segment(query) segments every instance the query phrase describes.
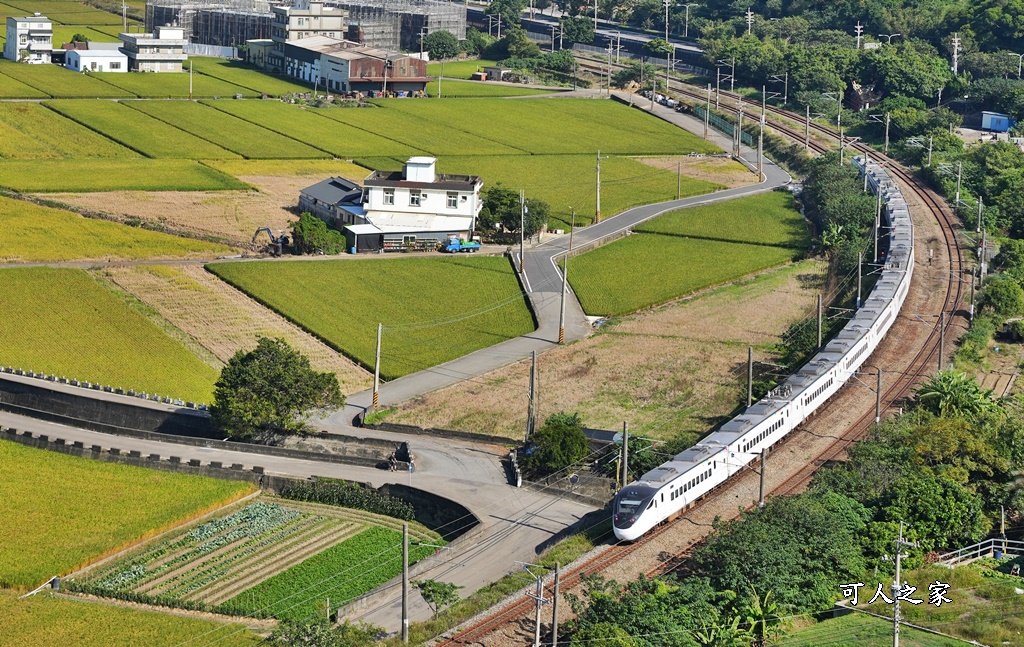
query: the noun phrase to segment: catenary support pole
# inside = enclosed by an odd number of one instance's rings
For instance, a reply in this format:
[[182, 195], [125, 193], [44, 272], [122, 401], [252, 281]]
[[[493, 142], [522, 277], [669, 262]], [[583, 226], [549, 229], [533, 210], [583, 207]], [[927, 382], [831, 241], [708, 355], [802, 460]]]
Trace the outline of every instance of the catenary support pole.
[[758, 507], [763, 509], [765, 502], [765, 461], [767, 448], [763, 448], [760, 453], [760, 477], [759, 498]]
[[753, 370], [753, 361], [752, 346], [748, 346], [747, 378], [747, 407], [749, 408], [752, 404], [752, 392]]
[[944, 365], [944, 347], [945, 325], [945, 312], [940, 312], [939, 319], [939, 346], [938, 369], [939, 372], [943, 371]]
[[528, 441], [534, 432], [536, 385], [536, 351], [532, 351], [531, 356], [531, 365], [529, 385], [528, 415], [526, 427], [526, 438]]
[[558, 631], [559, 627], [558, 614], [558, 610], [560, 590], [560, 562], [555, 562], [554, 585], [552, 604], [552, 647], [557, 647], [558, 643]]
[[806, 107], [805, 126], [805, 150], [809, 150], [809, 135], [810, 113], [810, 107], [808, 106]]
[[901, 561], [903, 545], [903, 521], [900, 521], [899, 537], [896, 546], [895, 565], [895, 577], [892, 588], [894, 609], [893, 612], [893, 620], [894, 624], [893, 633], [893, 647], [899, 647], [900, 615], [900, 605], [899, 594], [902, 587], [901, 582]]
[[822, 298], [820, 294], [817, 297], [817, 347], [820, 348], [822, 344]]
[[628, 483], [628, 468], [629, 448], [628, 450], [629, 435], [628, 422], [623, 422], [623, 440], [621, 466], [621, 483], [623, 487]]
[[520, 190], [521, 221], [520, 232], [520, 249], [519, 268], [520, 274], [524, 274], [525, 244], [525, 214], [526, 210], [524, 190]]
[[862, 260], [863, 252], [858, 252], [857, 288], [856, 307], [859, 310], [861, 306], [862, 286]]
[[[597, 153], [596, 170], [596, 201], [595, 220], [595, 224], [600, 222], [601, 214], [601, 155], [599, 149]], [[652, 91], [652, 97], [653, 95], [653, 89]]]
[[679, 200], [681, 197], [681, 160], [677, 160], [677, 196], [676, 200]]
[[877, 378], [876, 383], [876, 401], [875, 422], [876, 430], [880, 422], [881, 405], [882, 385], [882, 370], [876, 367]]
[[559, 344], [565, 344], [565, 311], [566, 303], [567, 281], [567, 277], [568, 255], [566, 255], [563, 260], [561, 293], [558, 340]]
[[888, 155], [889, 144], [890, 140], [890, 131], [891, 115], [887, 111], [886, 115], [885, 130], [885, 136], [883, 154]]
[[704, 125], [704, 139], [708, 141], [709, 135], [710, 109], [711, 95], [711, 86], [709, 82], [707, 92], [707, 102], [705, 114]]
[[538, 577], [536, 581], [535, 615], [535, 624], [534, 647], [540, 647], [541, 629], [541, 615], [544, 598], [543, 597], [543, 577]]

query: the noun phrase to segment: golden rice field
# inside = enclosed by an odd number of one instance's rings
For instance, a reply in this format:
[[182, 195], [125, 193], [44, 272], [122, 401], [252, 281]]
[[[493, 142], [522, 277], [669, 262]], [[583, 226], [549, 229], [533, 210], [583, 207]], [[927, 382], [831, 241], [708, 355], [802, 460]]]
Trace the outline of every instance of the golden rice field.
[[26, 447], [10, 441], [0, 441], [0, 514], [4, 521], [0, 526], [0, 588], [33, 588], [52, 576], [65, 574], [167, 528], [238, 499], [256, 489], [251, 484], [178, 474], [97, 461]]
[[25, 201], [0, 196], [0, 218], [4, 225], [4, 234], [0, 239], [0, 261], [38, 262], [44, 261], [99, 260], [121, 260], [200, 257], [210, 258], [232, 252], [229, 247], [142, 229], [107, 221], [86, 218], [69, 211], [41, 206]]
[[45, 268], [0, 269], [0, 311], [7, 314], [0, 319], [0, 365], [198, 402], [211, 402], [217, 371], [202, 361], [181, 344], [82, 270]]

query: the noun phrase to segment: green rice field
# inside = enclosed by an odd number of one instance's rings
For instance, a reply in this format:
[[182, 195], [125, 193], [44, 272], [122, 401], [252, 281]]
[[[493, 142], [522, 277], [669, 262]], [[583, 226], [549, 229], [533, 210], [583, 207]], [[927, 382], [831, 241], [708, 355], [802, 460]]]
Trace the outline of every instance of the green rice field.
[[38, 12], [54, 21], [68, 25], [122, 25], [122, 16], [100, 10], [82, 3], [57, 0], [7, 0], [6, 4], [21, 10], [30, 15], [34, 12]]
[[280, 158], [324, 158], [327, 154], [306, 144], [284, 136], [205, 105], [193, 102], [147, 100], [124, 102], [124, 105], [144, 113], [163, 122], [250, 159]]
[[[22, 160], [0, 160], [0, 186], [22, 192], [86, 192], [128, 190], [166, 191], [202, 191], [251, 189], [249, 185], [196, 161], [175, 159], [140, 159], [92, 159], [85, 163], [76, 159]], [[83, 172], [83, 164], [87, 165], [88, 173]]]
[[52, 40], [54, 47], [59, 47], [65, 43], [70, 42], [75, 34], [83, 34], [89, 41], [102, 42], [120, 42], [116, 33], [123, 31], [119, 21], [114, 30], [114, 34], [108, 33], [99, 29], [109, 30], [113, 28], [100, 25], [89, 27], [78, 25], [67, 25], [53, 24], [53, 35]]
[[[373, 527], [322, 552], [242, 593], [227, 604], [232, 608], [248, 614], [258, 611], [281, 619], [302, 620], [324, 608], [327, 598], [334, 604], [343, 604], [377, 587], [402, 572], [402, 532], [387, 528]], [[411, 544], [409, 552], [410, 563], [431, 554], [434, 548]], [[295, 591], [302, 591], [302, 595], [295, 595]]]
[[[824, 620], [811, 626], [787, 634], [777, 643], [789, 647], [819, 647], [825, 645], [832, 647], [890, 647], [893, 643], [892, 633], [893, 628], [891, 619], [878, 618], [859, 613], [853, 613], [837, 618]], [[965, 644], [963, 641], [927, 633], [907, 627], [900, 627], [900, 644], [909, 647], [957, 647]]]
[[49, 95], [39, 90], [13, 78], [0, 74], [0, 99], [29, 98], [49, 98]]
[[12, 78], [49, 96], [57, 98], [113, 98], [134, 96], [127, 92], [86, 74], [77, 73], [55, 65], [26, 65], [0, 58], [0, 87], [7, 82], [3, 77]]
[[43, 268], [0, 269], [4, 290], [0, 291], [0, 311], [18, 314], [0, 318], [0, 365], [199, 402], [210, 402], [218, 372], [200, 360], [182, 345], [82, 270]]
[[138, 154], [83, 126], [37, 103], [25, 102], [0, 102], [0, 158], [28, 159], [61, 158], [67, 157], [138, 158]]
[[189, 98], [189, 92], [191, 75], [193, 96], [199, 98], [225, 97], [230, 98], [237, 94], [249, 97], [256, 97], [260, 95], [253, 91], [213, 77], [200, 74], [190, 74], [186, 71], [181, 73], [124, 73], [110, 72], [90, 73], [91, 76], [139, 97], [146, 98]]
[[691, 152], [718, 152], [717, 147], [666, 122], [616, 102], [586, 99], [508, 100], [500, 99], [456, 99], [440, 101], [406, 100], [385, 102], [387, 108], [423, 118], [435, 123], [440, 123], [536, 154], [596, 154], [598, 150], [605, 154], [683, 154]]
[[[0, 439], [0, 491], [4, 492], [0, 507], [4, 523], [0, 525], [0, 541], [5, 548], [0, 553], [0, 587], [34, 588], [52, 576], [68, 573], [136, 541], [254, 491], [252, 484], [184, 475], [95, 461], [27, 447]], [[9, 635], [9, 619], [5, 619], [5, 640]]]
[[223, 59], [190, 56], [189, 61], [197, 73], [216, 78], [240, 86], [258, 94], [264, 93], [270, 96], [279, 97], [289, 93], [301, 93], [311, 91], [310, 87], [285, 77], [272, 75], [261, 71], [241, 61], [231, 61]]
[[[473, 73], [479, 71], [483, 72], [483, 67], [497, 64], [497, 61], [486, 59], [468, 59], [470, 60], [445, 61], [443, 65], [445, 78], [462, 79], [470, 79]], [[436, 76], [441, 74], [442, 62], [429, 62], [427, 66], [427, 74], [431, 76]]]
[[221, 147], [116, 102], [104, 101], [49, 101], [44, 105], [150, 158], [203, 159], [231, 158], [237, 155]]
[[534, 324], [508, 260], [501, 257], [475, 257], [399, 258], [313, 262], [288, 262], [216, 263], [207, 266], [210, 271], [308, 330], [365, 366], [373, 367], [377, 324], [384, 323], [381, 374], [389, 380], [460, 357], [465, 354], [532, 331]]
[[724, 202], [673, 211], [639, 225], [631, 236], [597, 248], [570, 260], [568, 278], [584, 309], [589, 315], [622, 315], [793, 260], [804, 252], [810, 241], [806, 226], [789, 193], [771, 192]]
[[38, 262], [95, 259], [123, 259], [127, 260], [203, 256], [209, 257], [231, 253], [231, 248], [204, 242], [141, 229], [107, 221], [89, 219], [68, 211], [39, 206], [29, 202], [0, 196], [0, 219], [4, 224], [5, 235], [0, 238], [0, 261]]
[[[480, 175], [486, 189], [499, 183], [515, 189], [523, 189], [527, 196], [548, 202], [551, 210], [549, 229], [569, 229], [571, 210], [575, 209], [577, 227], [592, 223], [595, 217], [596, 199], [594, 183], [596, 176], [596, 157], [587, 155], [520, 155], [516, 156], [441, 156], [438, 162], [438, 172]], [[653, 167], [630, 157], [614, 156], [602, 160], [602, 212], [605, 217], [642, 204], [675, 199], [677, 194], [677, 176], [674, 171]], [[707, 181], [683, 177], [680, 185], [682, 197], [707, 193], [723, 187]], [[368, 158], [356, 161], [370, 168], [385, 170], [401, 169], [401, 160]]]
[[371, 172], [366, 168], [343, 160], [331, 159], [300, 159], [298, 160], [213, 160], [204, 162], [209, 166], [228, 175], [239, 177], [251, 176], [296, 177], [341, 176], [354, 181], [362, 182]]
[[673, 211], [635, 227], [636, 232], [660, 234], [711, 240], [778, 246], [805, 249], [810, 243], [810, 235], [806, 222], [798, 211], [792, 194], [787, 191], [775, 191], [743, 198]]
[[486, 138], [486, 133], [477, 134], [454, 128], [451, 123], [428, 120], [416, 115], [386, 108], [325, 108], [313, 110], [319, 114], [371, 133], [386, 133], [389, 138], [411, 148], [417, 147], [434, 155], [526, 155], [526, 150]]
[[0, 614], [4, 619], [4, 643], [21, 647], [51, 647], [55, 645], [74, 645], [78, 647], [109, 647], [113, 645], [146, 645], [150, 647], [172, 647], [183, 644], [202, 636], [220, 647], [257, 647], [265, 642], [242, 624], [229, 624], [210, 620], [95, 602], [57, 598], [44, 593], [25, 599], [18, 599], [18, 593], [0, 589]]
[[[539, 88], [520, 87], [508, 85], [490, 84], [486, 82], [475, 82], [454, 80], [447, 78], [447, 69], [446, 76], [440, 84], [440, 93], [443, 98], [470, 98], [530, 96], [544, 94], [550, 94], [559, 90]], [[439, 81], [435, 79], [427, 84], [426, 90], [429, 97], [439, 97]]]
[[298, 106], [274, 101], [204, 101], [203, 103], [245, 120], [299, 141], [309, 143], [339, 158], [346, 159], [368, 156], [395, 156], [406, 157], [423, 152], [379, 135], [367, 132], [330, 119]]

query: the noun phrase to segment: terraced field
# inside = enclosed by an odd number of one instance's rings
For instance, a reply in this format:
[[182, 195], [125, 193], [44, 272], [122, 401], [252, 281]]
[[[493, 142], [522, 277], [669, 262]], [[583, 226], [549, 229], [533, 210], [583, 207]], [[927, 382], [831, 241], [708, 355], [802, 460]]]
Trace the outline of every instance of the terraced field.
[[[330, 597], [338, 604], [343, 603], [342, 588], [349, 592], [349, 599], [363, 593], [393, 576], [392, 568], [381, 570], [382, 578], [356, 578], [337, 568], [324, 579], [317, 591], [310, 591], [295, 575], [318, 569], [322, 560], [341, 560], [349, 568], [357, 568], [361, 576], [377, 568], [359, 564], [368, 539], [378, 548], [381, 541], [390, 541], [388, 552], [398, 551], [400, 571], [401, 521], [389, 517], [327, 505], [280, 499], [267, 496], [200, 524], [166, 535], [99, 569], [84, 574], [70, 585], [77, 590], [117, 596], [131, 591], [170, 605], [192, 602], [215, 606], [227, 603], [225, 610], [258, 616], [307, 617], [306, 607], [322, 608], [324, 598]], [[417, 524], [410, 524], [410, 536], [422, 542], [440, 544], [439, 536]], [[417, 559], [432, 551], [419, 549]], [[352, 589], [353, 582], [361, 583]]]

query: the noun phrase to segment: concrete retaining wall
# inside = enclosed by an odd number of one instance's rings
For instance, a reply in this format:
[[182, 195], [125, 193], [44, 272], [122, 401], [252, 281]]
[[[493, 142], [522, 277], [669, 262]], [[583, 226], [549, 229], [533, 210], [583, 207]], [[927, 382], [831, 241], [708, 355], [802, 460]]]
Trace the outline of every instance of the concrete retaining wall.
[[364, 428], [389, 432], [416, 435], [426, 435], [448, 439], [465, 440], [488, 444], [497, 444], [520, 445], [521, 441], [507, 437], [436, 428], [424, 428], [418, 426], [384, 422], [360, 425]]

